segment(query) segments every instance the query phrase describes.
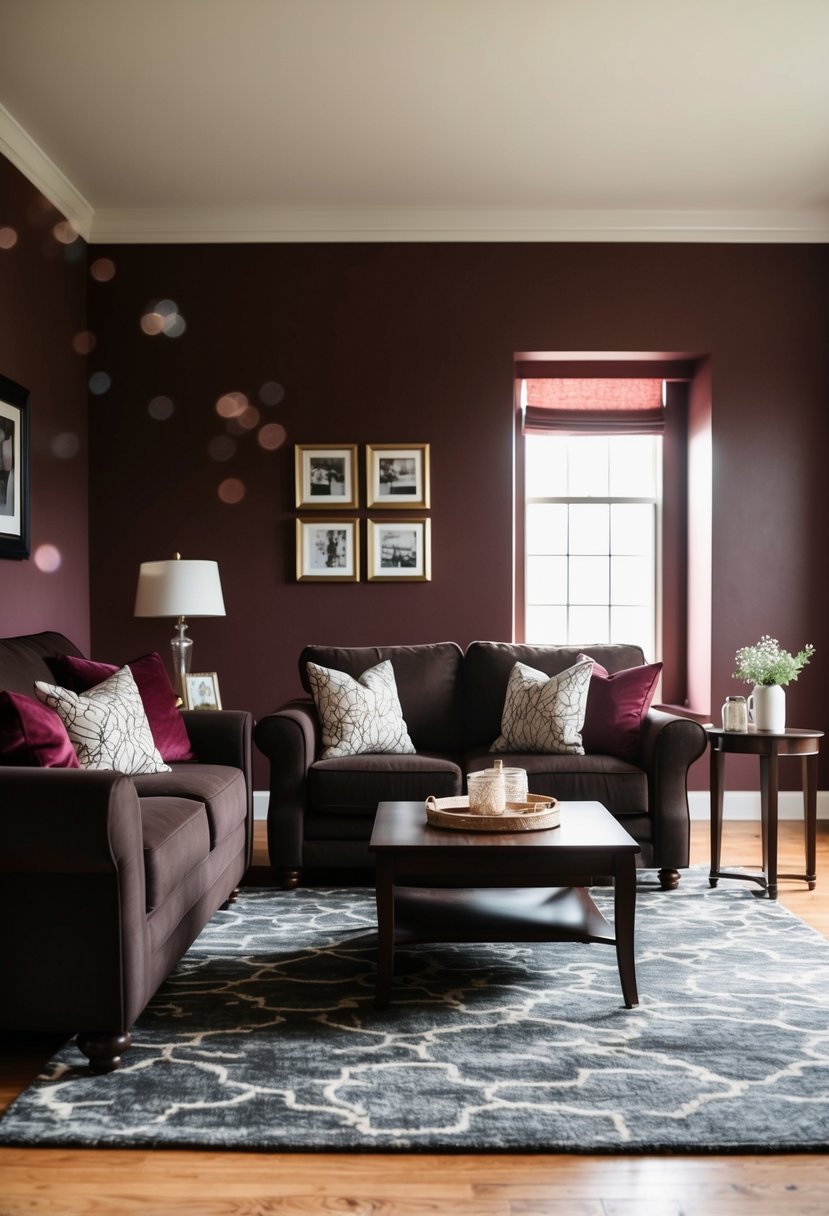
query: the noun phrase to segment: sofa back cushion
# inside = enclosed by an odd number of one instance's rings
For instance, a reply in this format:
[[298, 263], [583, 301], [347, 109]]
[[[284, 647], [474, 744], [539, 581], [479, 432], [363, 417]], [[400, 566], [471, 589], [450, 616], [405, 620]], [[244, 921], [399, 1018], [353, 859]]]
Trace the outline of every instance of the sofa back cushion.
[[644, 655], [640, 646], [620, 644], [560, 646], [494, 642], [471, 642], [464, 658], [463, 688], [464, 706], [464, 750], [490, 746], [501, 732], [501, 720], [508, 683], [513, 666], [518, 662], [543, 672], [550, 677], [578, 664], [580, 654], [588, 654], [612, 673], [644, 663]]
[[34, 684], [37, 680], [51, 682], [54, 676], [46, 660], [50, 657], [62, 654], [80, 655], [78, 648], [64, 636], [55, 632], [43, 632], [38, 634], [4, 638], [0, 638], [0, 689], [34, 696]]
[[401, 708], [410, 739], [417, 750], [447, 753], [459, 752], [462, 745], [462, 675], [463, 655], [459, 646], [452, 642], [406, 646], [370, 647], [341, 647], [314, 645], [303, 648], [299, 661], [300, 678], [306, 691], [311, 691], [306, 665], [309, 660], [316, 665], [341, 671], [357, 679], [367, 670], [386, 660], [392, 663]]

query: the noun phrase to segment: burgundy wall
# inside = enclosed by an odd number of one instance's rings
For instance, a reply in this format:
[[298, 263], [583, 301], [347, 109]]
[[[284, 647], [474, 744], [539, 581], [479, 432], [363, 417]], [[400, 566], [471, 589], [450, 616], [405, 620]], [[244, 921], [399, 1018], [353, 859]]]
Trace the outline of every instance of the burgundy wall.
[[[512, 359], [521, 350], [677, 350], [710, 355], [713, 391], [714, 535], [712, 698], [715, 712], [727, 693], [741, 690], [730, 678], [736, 648], [771, 632], [792, 650], [812, 640], [818, 656], [790, 692], [790, 722], [825, 728], [829, 622], [825, 549], [829, 511], [826, 492], [829, 253], [826, 246], [573, 244], [125, 246], [94, 250], [114, 260], [117, 274], [109, 283], [89, 282], [90, 327], [99, 339], [88, 370], [109, 373], [113, 387], [90, 404], [92, 633], [96, 658], [125, 658], [150, 647], [164, 648], [173, 625], [131, 617], [138, 562], [173, 555], [218, 559], [225, 588], [228, 618], [192, 622], [197, 669], [218, 670], [224, 702], [261, 715], [298, 690], [295, 658], [307, 642], [355, 644], [508, 638], [511, 632], [513, 476]], [[433, 580], [425, 585], [311, 585], [295, 583], [293, 443], [360, 443], [362, 500], [366, 442], [431, 443]], [[273, 380], [285, 388], [278, 406], [261, 406], [262, 421], [283, 424], [287, 442], [276, 452], [261, 449], [255, 431], [238, 436], [234, 457], [220, 464], [207, 451], [211, 440], [226, 433], [214, 405], [221, 393], [243, 391], [256, 405], [259, 386]], [[144, 335], [138, 322], [149, 301], [175, 299], [188, 328], [179, 338]], [[218, 501], [218, 485], [227, 476], [241, 480], [246, 496], [233, 506]], [[160, 394], [172, 399], [175, 411], [163, 422], [150, 417], [147, 403]]]
[[[6, 636], [57, 628], [85, 649], [89, 644], [88, 537], [87, 516], [87, 403], [85, 358], [73, 349], [73, 338], [86, 328], [86, 248], [79, 238], [68, 248], [55, 238], [53, 228], [64, 217], [5, 159], [0, 156], [0, 228], [13, 230], [18, 240], [9, 249], [0, 244], [0, 372], [30, 390], [30, 522], [31, 558], [24, 560], [0, 559], [0, 634]], [[53, 546], [61, 563], [55, 570], [41, 546]]]

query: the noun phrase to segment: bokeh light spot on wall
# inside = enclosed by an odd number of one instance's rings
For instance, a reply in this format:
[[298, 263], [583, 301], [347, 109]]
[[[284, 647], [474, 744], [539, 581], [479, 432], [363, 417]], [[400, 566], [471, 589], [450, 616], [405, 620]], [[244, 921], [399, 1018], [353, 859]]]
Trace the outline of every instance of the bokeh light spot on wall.
[[239, 478], [228, 478], [221, 482], [218, 488], [218, 496], [221, 501], [226, 504], [233, 505], [239, 503], [244, 497], [246, 490], [244, 483]]
[[64, 245], [70, 245], [78, 239], [78, 233], [73, 224], [67, 220], [63, 220], [54, 225], [52, 232], [58, 242]]
[[248, 406], [248, 399], [243, 393], [234, 391], [221, 395], [216, 403], [215, 409], [218, 415], [226, 419], [235, 418], [242, 414]]
[[171, 417], [174, 411], [175, 407], [172, 399], [167, 396], [160, 395], [151, 399], [147, 407], [148, 413], [153, 419], [160, 421], [165, 421]]
[[247, 405], [240, 413], [235, 420], [240, 428], [245, 431], [249, 431], [253, 430], [258, 426], [260, 419], [260, 413], [258, 409], [251, 405]]
[[154, 311], [148, 311], [143, 314], [140, 319], [140, 326], [143, 332], [150, 336], [155, 336], [163, 332], [164, 320], [162, 315]]
[[90, 353], [94, 348], [96, 344], [96, 336], [90, 331], [81, 331], [73, 337], [72, 344], [73, 348], [78, 354], [85, 355]]
[[262, 404], [269, 406], [274, 406], [280, 403], [285, 394], [284, 386], [275, 381], [267, 381], [260, 386], [259, 393], [259, 397]]
[[208, 453], [212, 459], [218, 462], [224, 462], [230, 459], [235, 455], [237, 448], [237, 442], [232, 438], [226, 435], [214, 437], [210, 442], [208, 446]]
[[286, 430], [281, 424], [271, 423], [262, 427], [257, 435], [258, 442], [263, 449], [268, 450], [275, 450], [282, 446], [286, 439]]
[[106, 372], [100, 371], [92, 374], [89, 379], [89, 388], [92, 393], [97, 395], [101, 395], [107, 392], [111, 386], [111, 378]]
[[0, 228], [0, 249], [7, 250], [11, 249], [16, 245], [18, 238], [17, 232], [12, 227], [4, 226]]
[[108, 282], [113, 278], [116, 272], [115, 264], [111, 258], [98, 258], [90, 265], [90, 274], [96, 281], [103, 282]]
[[151, 336], [161, 334], [173, 338], [180, 336], [185, 332], [186, 322], [179, 312], [175, 301], [166, 298], [148, 304], [141, 318], [140, 323], [143, 332]]
[[62, 563], [62, 556], [59, 549], [55, 546], [51, 544], [42, 544], [35, 549], [34, 558], [35, 564], [39, 570], [45, 573], [52, 573], [58, 570]]
[[73, 432], [62, 432], [55, 436], [51, 439], [50, 447], [53, 454], [60, 459], [71, 459], [78, 453], [80, 446], [80, 440], [77, 434]]

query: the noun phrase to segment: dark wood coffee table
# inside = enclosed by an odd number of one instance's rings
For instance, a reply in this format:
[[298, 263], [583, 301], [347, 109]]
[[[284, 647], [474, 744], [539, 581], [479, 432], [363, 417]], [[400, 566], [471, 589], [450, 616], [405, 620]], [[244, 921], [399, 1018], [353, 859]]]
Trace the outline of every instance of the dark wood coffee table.
[[[422, 942], [572, 941], [615, 944], [622, 991], [626, 1008], [638, 1004], [634, 954], [636, 859], [641, 847], [598, 801], [561, 803], [561, 826], [549, 830], [513, 833], [477, 833], [430, 827], [422, 802], [381, 802], [379, 806], [369, 847], [376, 857], [376, 885], [378, 928], [378, 962], [375, 1005], [380, 1009], [389, 1006], [396, 944]], [[592, 876], [611, 876], [614, 880], [614, 928], [607, 923], [585, 888]]]

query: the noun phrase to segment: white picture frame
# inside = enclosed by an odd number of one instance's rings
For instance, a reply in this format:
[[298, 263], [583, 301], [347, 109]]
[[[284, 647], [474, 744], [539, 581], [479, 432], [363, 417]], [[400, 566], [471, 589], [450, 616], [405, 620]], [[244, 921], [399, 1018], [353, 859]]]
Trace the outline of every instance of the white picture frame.
[[217, 672], [190, 672], [183, 675], [183, 700], [186, 709], [198, 711], [216, 711], [222, 708]]

